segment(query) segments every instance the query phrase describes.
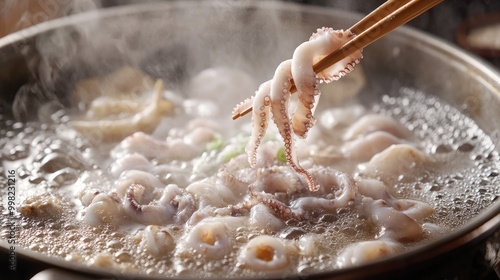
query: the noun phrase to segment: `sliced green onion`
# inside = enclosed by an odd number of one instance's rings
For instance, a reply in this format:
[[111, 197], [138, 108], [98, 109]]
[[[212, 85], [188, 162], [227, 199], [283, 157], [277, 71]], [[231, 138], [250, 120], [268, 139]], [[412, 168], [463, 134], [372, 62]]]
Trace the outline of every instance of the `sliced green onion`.
[[282, 163], [286, 163], [287, 161], [285, 153], [285, 148], [283, 147], [281, 147], [278, 151], [276, 155], [276, 159], [280, 162]]
[[231, 153], [230, 153], [224, 157], [224, 162], [228, 162], [232, 159], [241, 154], [243, 154], [239, 151], [235, 151]]
[[223, 147], [224, 142], [222, 137], [219, 136], [207, 144], [206, 148], [208, 151], [217, 150]]

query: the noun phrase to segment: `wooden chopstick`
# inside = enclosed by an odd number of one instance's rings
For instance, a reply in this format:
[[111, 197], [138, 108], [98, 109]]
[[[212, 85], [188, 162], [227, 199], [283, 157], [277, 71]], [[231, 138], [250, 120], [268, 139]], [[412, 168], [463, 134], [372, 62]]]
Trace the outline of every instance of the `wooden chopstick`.
[[356, 34], [360, 34], [367, 29], [398, 9], [412, 0], [388, 0], [370, 13], [351, 27], [349, 30]]
[[[349, 29], [358, 36], [345, 44], [340, 48], [328, 55], [313, 66], [313, 69], [316, 73], [324, 70], [357, 50], [361, 49], [382, 37], [396, 28], [404, 24], [418, 16], [424, 12], [445, 0], [388, 0]], [[252, 111], [252, 107], [250, 106], [241, 112], [232, 116], [233, 120], [245, 115]], [[292, 87], [291, 91], [292, 93], [297, 90]]]
[[387, 34], [396, 28], [406, 23], [444, 0], [414, 0], [408, 2], [373, 25], [345, 44], [340, 48], [327, 56], [313, 66], [314, 72], [319, 72], [327, 68], [355, 51], [363, 48]]

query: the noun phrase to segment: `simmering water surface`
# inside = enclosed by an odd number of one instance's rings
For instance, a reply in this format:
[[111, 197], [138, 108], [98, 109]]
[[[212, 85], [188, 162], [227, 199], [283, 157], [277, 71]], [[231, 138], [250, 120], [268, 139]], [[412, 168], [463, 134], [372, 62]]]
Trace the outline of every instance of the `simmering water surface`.
[[[110, 152], [117, 146], [116, 142], [95, 144], [72, 129], [67, 123], [69, 116], [63, 109], [51, 113], [51, 121], [18, 123], [7, 113], [0, 115], [2, 126], [0, 131], [1, 185], [6, 183], [6, 171], [14, 169], [17, 175], [16, 203], [20, 212], [18, 244], [27, 249], [60, 258], [66, 261], [131, 273], [171, 276], [200, 276], [207, 275], [219, 277], [246, 276], [263, 276], [266, 272], [256, 272], [246, 266], [239, 260], [240, 250], [249, 240], [263, 234], [275, 236], [283, 240], [290, 255], [289, 262], [295, 264], [283, 269], [280, 274], [299, 274], [330, 270], [338, 266], [337, 256], [347, 245], [364, 240], [372, 240], [381, 234], [356, 204], [339, 208], [332, 212], [312, 211], [310, 221], [288, 219], [282, 228], [275, 230], [248, 226], [246, 219], [243, 225], [227, 231], [231, 236], [230, 251], [221, 259], [207, 260], [203, 253], [191, 248], [159, 255], [152, 254], [144, 247], [143, 234], [145, 225], [129, 219], [117, 224], [111, 222], [98, 225], [90, 225], [84, 221], [85, 209], [80, 198], [82, 190], [97, 189], [106, 192], [113, 190], [117, 179], [111, 172]], [[423, 238], [404, 243], [405, 250], [424, 244], [463, 225], [493, 203], [500, 193], [499, 156], [495, 149], [496, 141], [484, 133], [470, 118], [437, 98], [409, 88], [402, 88], [396, 97], [384, 95], [379, 101], [369, 106], [366, 111], [393, 117], [412, 132], [411, 140], [433, 159], [432, 168], [426, 168], [416, 176], [401, 175], [391, 181], [391, 194], [398, 198], [409, 198], [427, 202], [436, 212], [423, 221], [435, 226], [436, 230], [425, 230]], [[163, 184], [186, 182], [186, 186], [207, 177], [215, 177], [222, 163], [217, 162], [217, 155], [221, 153], [207, 150], [191, 161], [171, 161], [176, 171], [155, 174]], [[174, 223], [165, 226], [178, 244], [184, 244], [187, 228], [183, 223]], [[224, 143], [239, 142], [245, 144], [246, 129], [236, 128], [224, 135]], [[304, 236], [314, 236], [316, 254], [309, 255], [296, 248], [307, 247]], [[6, 189], [1, 187], [0, 192], [4, 206], [7, 200]], [[182, 128], [188, 121], [178, 121], [176, 125]], [[342, 133], [346, 128], [338, 128], [338, 133]], [[355, 176], [359, 173], [354, 170], [351, 175]], [[8, 217], [5, 210], [2, 217]], [[243, 210], [242, 217], [248, 214]]]

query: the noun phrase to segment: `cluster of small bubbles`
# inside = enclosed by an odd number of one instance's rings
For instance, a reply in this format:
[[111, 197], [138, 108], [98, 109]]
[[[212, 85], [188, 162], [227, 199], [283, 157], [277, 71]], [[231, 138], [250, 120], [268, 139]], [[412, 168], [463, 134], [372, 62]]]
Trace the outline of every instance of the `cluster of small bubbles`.
[[311, 231], [312, 232], [316, 234], [322, 234], [326, 232], [326, 231], [325, 227], [321, 226], [317, 225], [319, 226], [314, 226]]
[[279, 233], [279, 237], [283, 239], [297, 239], [301, 237], [303, 235], [307, 233], [307, 231], [302, 228], [296, 227], [288, 227]]
[[354, 236], [356, 235], [358, 231], [355, 228], [351, 227], [347, 227], [343, 228], [341, 232], [346, 235], [350, 236]]
[[321, 223], [332, 223], [336, 221], [337, 221], [338, 217], [336, 215], [330, 214], [326, 213], [328, 214], [325, 214], [321, 215], [319, 219], [317, 220]]
[[401, 123], [411, 130], [417, 137], [424, 150], [432, 155], [441, 156], [446, 156], [447, 162], [453, 161], [453, 156], [467, 155], [472, 161], [469, 165], [465, 164], [452, 170], [444, 170], [440, 176], [435, 176], [431, 182], [420, 181], [409, 186], [402, 184], [397, 189], [408, 189], [419, 197], [428, 197], [428, 201], [434, 205], [438, 214], [444, 217], [443, 221], [451, 220], [448, 225], [458, 226], [474, 216], [491, 203], [491, 199], [499, 192], [498, 166], [499, 158], [495, 145], [496, 143], [477, 126], [473, 120], [463, 114], [457, 109], [443, 102], [437, 98], [410, 88], [401, 88], [399, 96], [395, 97], [386, 95], [382, 97], [382, 103], [372, 107], [376, 112], [389, 115], [399, 119]]
[[106, 248], [113, 249], [119, 249], [123, 247], [121, 242], [117, 240], [113, 240], [106, 242]]

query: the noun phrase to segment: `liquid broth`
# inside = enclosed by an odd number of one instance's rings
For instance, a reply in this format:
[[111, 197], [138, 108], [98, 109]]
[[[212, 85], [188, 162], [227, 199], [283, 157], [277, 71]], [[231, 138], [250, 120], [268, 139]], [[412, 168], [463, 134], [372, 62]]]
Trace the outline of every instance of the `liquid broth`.
[[[7, 114], [0, 115], [3, 126], [0, 132], [2, 169], [0, 180], [5, 185], [7, 170], [17, 170], [16, 201], [18, 206], [30, 196], [48, 193], [59, 195], [64, 209], [58, 219], [42, 219], [19, 216], [17, 242], [21, 247], [75, 263], [82, 263], [97, 267], [109, 267], [113, 270], [140, 274], [169, 276], [256, 277], [267, 275], [238, 267], [237, 257], [239, 248], [250, 239], [263, 232], [242, 229], [236, 231], [232, 253], [221, 260], [208, 262], [196, 257], [180, 260], [170, 257], [153, 257], [139, 247], [136, 234], [140, 226], [132, 222], [124, 224], [119, 230], [110, 226], [91, 227], [81, 220], [83, 207], [78, 199], [76, 182], [86, 176], [85, 181], [105, 189], [110, 189], [113, 181], [107, 170], [109, 162], [104, 155], [109, 155], [110, 146], [94, 146], [67, 126], [63, 118], [51, 123], [30, 122], [26, 123], [16, 122]], [[425, 221], [437, 224], [446, 230], [445, 234], [463, 225], [493, 203], [500, 193], [498, 153], [495, 149], [497, 139], [489, 137], [469, 118], [456, 109], [436, 98], [409, 88], [402, 88], [398, 97], [383, 96], [380, 101], [368, 108], [373, 112], [394, 117], [410, 130], [424, 151], [442, 164], [435, 170], [429, 171], [417, 179], [409, 181], [402, 177], [397, 180], [393, 189], [399, 197], [411, 198], [427, 202], [437, 211]], [[378, 232], [366, 223], [366, 218], [354, 208], [340, 208], [336, 214], [318, 214], [317, 223], [290, 221], [285, 229], [275, 235], [285, 240], [293, 240], [308, 232], [319, 234], [322, 241], [315, 257], [294, 257], [298, 267], [285, 270], [282, 275], [305, 274], [334, 269], [336, 265], [336, 256], [341, 249], [354, 242], [372, 239]], [[423, 240], [405, 244], [406, 249], [410, 249], [440, 237], [427, 233]], [[180, 236], [183, 232], [182, 227], [170, 227], [174, 236]], [[7, 205], [5, 188], [1, 188], [3, 205]], [[8, 213], [4, 208], [3, 220]], [[4, 231], [2, 239], [6, 238]]]

